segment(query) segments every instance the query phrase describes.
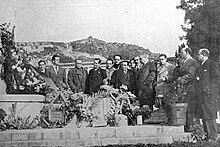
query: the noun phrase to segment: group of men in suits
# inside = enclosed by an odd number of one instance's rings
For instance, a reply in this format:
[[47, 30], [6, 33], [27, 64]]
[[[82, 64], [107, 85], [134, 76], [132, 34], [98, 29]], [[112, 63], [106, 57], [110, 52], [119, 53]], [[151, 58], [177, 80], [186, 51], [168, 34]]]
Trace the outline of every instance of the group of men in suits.
[[[92, 94], [99, 91], [101, 85], [111, 85], [115, 88], [130, 91], [136, 95], [142, 108], [143, 105], [148, 105], [152, 110], [155, 103], [156, 88], [161, 85], [165, 86], [169, 83], [175, 81], [182, 85], [185, 93], [185, 97], [184, 102], [188, 103], [186, 130], [191, 131], [195, 119], [201, 118], [204, 126], [204, 129], [207, 134], [207, 140], [216, 140], [217, 136], [216, 113], [217, 115], [217, 99], [218, 91], [217, 87], [219, 83], [220, 74], [219, 73], [218, 66], [209, 59], [210, 54], [208, 49], [200, 49], [198, 53], [197, 60], [193, 59], [191, 55], [191, 48], [182, 48], [179, 53], [180, 57], [178, 61], [179, 65], [175, 66], [167, 62], [167, 56], [164, 54], [160, 54], [158, 63], [154, 61], [150, 61], [148, 55], [146, 54], [136, 57], [130, 61], [122, 60], [121, 55], [115, 55], [113, 59], [106, 59], [106, 69], [101, 68], [101, 59], [94, 59], [94, 66], [88, 73], [82, 66], [82, 59], [75, 59], [75, 68], [69, 70], [67, 77], [65, 71], [65, 70], [59, 66], [60, 58], [57, 54], [52, 57], [52, 66], [45, 70], [44, 65], [42, 66], [42, 72], [44, 69], [45, 74], [51, 78], [55, 85], [59, 86], [61, 83], [70, 87], [73, 92], [82, 92]], [[39, 61], [39, 65], [41, 68], [40, 64], [46, 64], [46, 61]]]

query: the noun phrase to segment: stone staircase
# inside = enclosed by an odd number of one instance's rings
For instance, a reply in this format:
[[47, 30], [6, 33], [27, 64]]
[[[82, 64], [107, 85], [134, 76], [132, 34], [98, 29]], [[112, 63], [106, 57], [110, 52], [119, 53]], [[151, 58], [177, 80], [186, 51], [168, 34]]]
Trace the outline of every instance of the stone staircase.
[[175, 127], [173, 126], [147, 125], [140, 126], [116, 127], [98, 127], [76, 128], [70, 128], [48, 129], [21, 130], [9, 130], [0, 132], [0, 147], [49, 147], [47, 146], [54, 147], [73, 147], [96, 146], [116, 145], [136, 144], [140, 143], [143, 144], [154, 144], [171, 143], [175, 141], [183, 141], [187, 142], [191, 141], [191, 133], [184, 133], [184, 127], [182, 126]]

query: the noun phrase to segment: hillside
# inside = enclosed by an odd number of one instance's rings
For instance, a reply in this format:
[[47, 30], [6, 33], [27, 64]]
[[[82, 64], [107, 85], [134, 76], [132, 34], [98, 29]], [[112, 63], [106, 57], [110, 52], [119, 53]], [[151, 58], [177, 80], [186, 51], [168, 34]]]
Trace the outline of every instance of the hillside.
[[79, 40], [65, 43], [66, 42], [53, 42], [49, 41], [45, 42], [44, 41], [38, 42], [17, 42], [17, 46], [26, 50], [33, 58], [34, 59], [41, 59], [50, 60], [50, 59], [53, 54], [57, 54], [61, 55], [61, 62], [67, 63], [69, 62], [73, 62], [75, 58], [81, 58], [85, 60], [86, 61], [92, 61], [92, 59], [98, 57], [104, 60], [107, 58], [111, 57], [116, 54], [121, 54], [122, 58], [127, 60], [139, 55], [144, 54], [148, 54], [152, 57], [157, 57], [158, 55], [150, 52], [149, 49], [146, 49], [142, 47], [135, 45], [122, 43], [110, 42], [108, 43], [102, 40], [97, 39], [90, 36], [86, 39]]

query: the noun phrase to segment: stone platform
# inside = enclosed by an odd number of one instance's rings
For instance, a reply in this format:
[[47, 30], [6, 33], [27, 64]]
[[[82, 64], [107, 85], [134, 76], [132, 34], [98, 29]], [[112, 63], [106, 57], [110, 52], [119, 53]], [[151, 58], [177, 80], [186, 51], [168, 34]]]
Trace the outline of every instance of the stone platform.
[[94, 128], [90, 127], [84, 128], [70, 128], [48, 129], [21, 130], [9, 130], [0, 132], [0, 147], [73, 147], [96, 146], [117, 145], [134, 144], [139, 144], [137, 143], [146, 144], [150, 144], [148, 143], [154, 144], [171, 143], [175, 141], [187, 141], [185, 142], [191, 141], [191, 133], [184, 133], [184, 129], [183, 126], [176, 127], [172, 126], [147, 125], [146, 125], [140, 126], [116, 127], [98, 127]]
[[9, 94], [5, 95], [0, 95], [0, 108], [1, 108], [7, 113], [5, 114], [10, 114], [10, 110], [12, 106], [12, 104], [17, 104], [16, 107], [16, 116], [18, 115], [23, 118], [28, 118], [26, 117], [30, 116], [30, 120], [32, 120], [35, 116], [40, 114], [40, 110], [42, 110], [44, 103], [45, 97], [41, 95], [27, 94]]

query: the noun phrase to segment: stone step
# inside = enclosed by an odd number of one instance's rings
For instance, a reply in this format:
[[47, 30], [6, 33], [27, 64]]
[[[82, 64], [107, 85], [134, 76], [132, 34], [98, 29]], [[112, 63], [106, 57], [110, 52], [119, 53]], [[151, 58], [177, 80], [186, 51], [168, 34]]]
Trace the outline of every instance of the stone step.
[[[128, 145], [145, 144], [167, 144], [177, 141], [170, 136], [157, 136], [155, 137], [150, 137], [130, 138], [115, 138], [95, 139], [85, 139], [73, 140], [69, 139], [67, 140], [52, 140], [32, 141], [22, 141], [4, 142], [0, 143], [0, 147], [14, 146], [27, 147], [37, 146], [38, 147], [43, 147], [47, 146], [54, 147], [77, 147], [94, 146], [98, 146], [117, 145]], [[189, 140], [181, 140], [179, 137], [178, 141], [185, 141], [187, 142]], [[185, 139], [186, 138], [189, 136], [185, 135]], [[179, 134], [172, 134], [176, 136]], [[181, 135], [184, 136], [184, 134]]]
[[180, 126], [176, 127], [172, 126], [147, 125], [142, 126], [115, 127], [98, 127], [94, 128], [90, 127], [86, 128], [69, 128], [47, 129], [21, 130], [9, 130], [0, 132], [0, 147], [3, 146], [36, 146], [42, 147], [45, 146], [74, 146], [76, 143], [76, 146], [95, 146], [115, 144], [136, 144], [141, 143], [146, 144], [153, 143], [151, 144], [171, 143], [174, 141], [190, 141], [190, 133], [184, 133], [184, 127]]

